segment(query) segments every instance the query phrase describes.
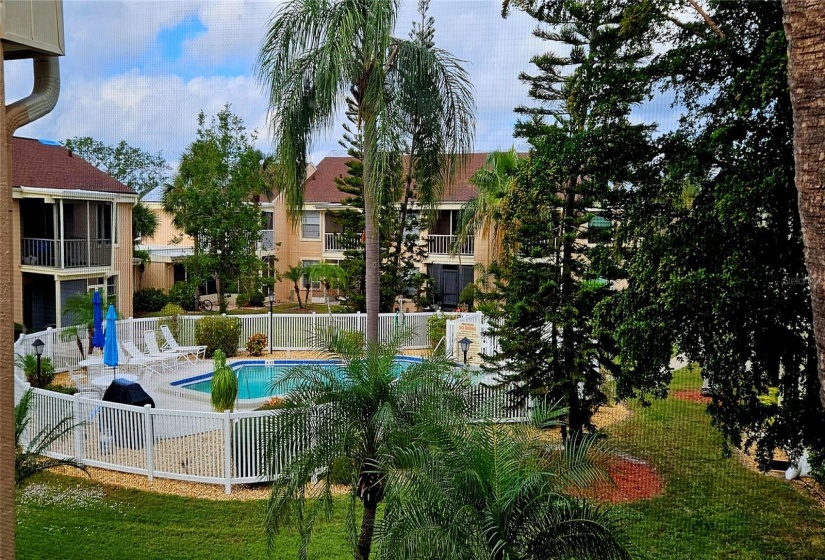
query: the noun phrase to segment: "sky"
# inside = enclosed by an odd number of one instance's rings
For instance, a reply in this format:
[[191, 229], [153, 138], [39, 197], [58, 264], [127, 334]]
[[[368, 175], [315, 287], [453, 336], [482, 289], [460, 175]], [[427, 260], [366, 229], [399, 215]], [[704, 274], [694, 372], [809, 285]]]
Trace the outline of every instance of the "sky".
[[[281, 0], [213, 0], [209, 1], [169, 0], [64, 0], [64, 16], [66, 56], [61, 58], [61, 93], [53, 113], [19, 130], [16, 135], [61, 141], [76, 136], [89, 136], [113, 145], [121, 140], [153, 153], [160, 152], [174, 167], [185, 148], [195, 139], [198, 112], [215, 115], [227, 102], [250, 130], [258, 130], [258, 147], [268, 154], [272, 148], [267, 116], [267, 100], [255, 76], [255, 61], [268, 22], [276, 14]], [[506, 19], [501, 19], [501, 0], [431, 0], [430, 13], [435, 19], [437, 46], [464, 60], [475, 90], [477, 120], [475, 150], [481, 152], [497, 149], [526, 148], [513, 134], [516, 105], [530, 104], [526, 86], [517, 79], [520, 72], [532, 70], [529, 58], [552, 48], [531, 34], [536, 22], [516, 10]], [[32, 90], [31, 61], [6, 62], [6, 103], [25, 96]], [[344, 154], [338, 142], [343, 132], [339, 122], [317, 139], [309, 156], [315, 164], [325, 156]], [[640, 120], [658, 120], [664, 130], [674, 127], [677, 116], [663, 97], [639, 110]], [[406, 37], [417, 17], [417, 0], [402, 0], [396, 35]]]

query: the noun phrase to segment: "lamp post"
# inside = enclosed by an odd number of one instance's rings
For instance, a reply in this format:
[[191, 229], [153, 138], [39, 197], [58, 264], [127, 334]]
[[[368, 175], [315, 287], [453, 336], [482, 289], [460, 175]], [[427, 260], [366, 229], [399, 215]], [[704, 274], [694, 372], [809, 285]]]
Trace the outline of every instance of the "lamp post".
[[471, 342], [470, 338], [465, 337], [458, 341], [460, 349], [463, 353], [463, 360], [465, 366], [467, 363], [467, 353], [469, 349]]
[[272, 289], [270, 288], [268, 296], [269, 306], [269, 352], [271, 356], [272, 350], [273, 326], [273, 313], [274, 293]]
[[37, 384], [38, 388], [42, 388], [41, 367], [41, 359], [45, 345], [43, 341], [38, 338], [32, 344], [37, 360], [36, 372], [37, 380]]

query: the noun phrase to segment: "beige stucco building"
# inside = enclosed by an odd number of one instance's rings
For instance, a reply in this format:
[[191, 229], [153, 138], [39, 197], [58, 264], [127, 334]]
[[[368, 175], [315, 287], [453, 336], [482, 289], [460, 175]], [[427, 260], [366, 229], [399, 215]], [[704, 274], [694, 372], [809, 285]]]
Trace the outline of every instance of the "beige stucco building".
[[57, 143], [23, 138], [12, 138], [13, 163], [12, 184], [13, 188], [14, 282], [14, 321], [32, 330], [66, 325], [72, 320], [65, 312], [66, 301], [73, 296], [97, 289], [116, 305], [121, 316], [132, 315], [133, 274], [132, 209], [138, 198], [133, 190], [85, 161]]
[[[273, 209], [275, 238], [279, 243], [275, 250], [278, 271], [283, 272], [299, 263], [312, 264], [321, 260], [335, 264], [344, 258], [344, 247], [341, 241], [341, 228], [334, 218], [335, 213], [347, 208], [342, 202], [348, 195], [338, 190], [335, 180], [344, 177], [348, 171], [347, 163], [352, 157], [325, 157], [306, 181], [303, 212], [299, 220], [289, 221], [283, 199], [275, 198]], [[469, 181], [469, 177], [484, 164], [487, 153], [470, 154], [466, 164], [443, 193], [442, 200], [437, 207], [437, 218], [431, 230], [420, 230], [421, 242], [427, 245], [427, 257], [420, 265], [421, 271], [430, 275], [438, 292], [437, 299], [443, 308], [449, 309], [457, 306], [461, 290], [475, 279], [477, 263], [490, 264], [491, 240], [470, 237], [455, 255], [450, 250], [456, 239], [459, 211], [464, 204], [476, 195], [476, 189]], [[295, 296], [292, 281], [283, 281], [276, 285], [276, 297], [284, 301]], [[319, 302], [323, 301], [323, 292], [317, 285], [309, 296]]]

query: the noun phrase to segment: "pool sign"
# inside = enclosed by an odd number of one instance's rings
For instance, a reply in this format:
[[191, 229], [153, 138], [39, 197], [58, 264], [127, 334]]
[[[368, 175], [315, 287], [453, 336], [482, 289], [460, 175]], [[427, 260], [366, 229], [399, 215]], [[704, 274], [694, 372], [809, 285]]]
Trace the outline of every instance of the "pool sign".
[[480, 324], [466, 321], [459, 321], [456, 325], [456, 330], [453, 342], [453, 359], [463, 363], [463, 353], [457, 342], [466, 337], [470, 341], [469, 349], [467, 353], [467, 365], [481, 365], [480, 350]]

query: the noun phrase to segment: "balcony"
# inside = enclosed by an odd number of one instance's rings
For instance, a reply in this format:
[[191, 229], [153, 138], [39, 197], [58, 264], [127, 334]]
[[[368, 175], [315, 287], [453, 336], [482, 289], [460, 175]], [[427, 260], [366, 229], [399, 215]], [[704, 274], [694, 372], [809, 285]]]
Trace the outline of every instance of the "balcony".
[[112, 258], [112, 239], [66, 239], [62, 241], [42, 238], [22, 238], [21, 263], [27, 265], [66, 269], [105, 266], [110, 266]]
[[359, 245], [358, 241], [354, 239], [352, 235], [340, 233], [324, 233], [324, 252], [342, 252], [347, 250], [356, 249]]
[[[428, 253], [432, 255], [446, 255], [453, 254], [457, 236], [451, 235], [427, 234]], [[455, 253], [457, 254], [470, 256], [474, 255], [474, 236], [468, 236]]]

